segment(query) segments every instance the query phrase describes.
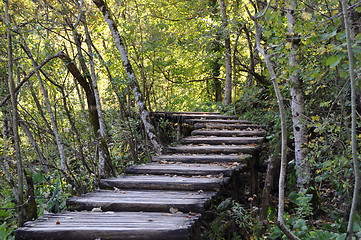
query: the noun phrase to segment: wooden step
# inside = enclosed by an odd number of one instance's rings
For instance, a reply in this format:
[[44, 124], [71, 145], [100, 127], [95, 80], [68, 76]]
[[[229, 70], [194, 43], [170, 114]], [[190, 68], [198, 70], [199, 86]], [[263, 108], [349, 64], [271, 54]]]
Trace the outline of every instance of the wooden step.
[[259, 147], [258, 145], [252, 146], [247, 145], [243, 146], [229, 145], [208, 145], [204, 146], [200, 145], [183, 145], [185, 146], [179, 145], [181, 146], [172, 147], [168, 147], [167, 150], [168, 153], [177, 153], [208, 154], [213, 154], [217, 153], [230, 154], [235, 153], [233, 154], [244, 153], [249, 153], [251, 154], [255, 152]]
[[234, 130], [243, 130], [247, 129], [248, 130], [259, 129], [263, 129], [267, 126], [262, 125], [250, 124], [242, 124], [238, 123], [232, 124], [212, 123], [195, 123], [194, 126], [195, 129], [205, 129], [203, 128], [211, 129], [215, 129]]
[[140, 212], [64, 212], [56, 214], [46, 214], [41, 218], [33, 222], [27, 222], [24, 227], [19, 228], [16, 232], [16, 240], [33, 240], [37, 239], [48, 240], [92, 240], [96, 239], [119, 240], [152, 240], [156, 239], [163, 240], [181, 240], [188, 239], [192, 234], [192, 227], [197, 221], [200, 215], [160, 213]]
[[220, 186], [229, 181], [229, 177], [185, 177], [177, 176], [149, 175], [138, 175], [134, 176], [121, 176], [116, 178], [102, 179], [100, 182], [100, 187], [102, 188], [111, 189], [115, 188], [122, 189], [138, 189], [161, 190], [213, 190], [218, 190]]
[[204, 119], [225, 120], [231, 120], [238, 119], [238, 117], [236, 116], [230, 116], [215, 114], [207, 114], [203, 115], [197, 114], [177, 114], [176, 116], [181, 118], [184, 119]]
[[245, 162], [252, 157], [251, 156], [251, 155], [246, 154], [220, 155], [216, 155], [196, 154], [173, 154], [169, 155], [166, 155], [156, 156], [152, 158], [152, 161], [156, 161], [154, 162], [161, 161], [173, 162], [192, 163], [226, 163]]
[[175, 164], [170, 163], [166, 164], [154, 163], [147, 163], [149, 164], [137, 165], [131, 166], [126, 168], [126, 174], [145, 174], [162, 175], [166, 174], [189, 175], [217, 175], [222, 174], [225, 176], [230, 176], [232, 172], [238, 168], [238, 166], [229, 165], [211, 164]]
[[251, 122], [246, 120], [238, 120], [232, 119], [234, 120], [220, 119], [204, 119], [194, 118], [192, 119], [185, 119], [185, 123], [191, 124], [200, 123], [211, 123], [228, 124], [251, 124]]
[[231, 144], [235, 144], [239, 145], [244, 144], [259, 144], [263, 142], [264, 138], [265, 137], [220, 137], [212, 136], [208, 137], [204, 136], [191, 136], [193, 137], [188, 137], [181, 140], [181, 143], [186, 144], [210, 144], [214, 145]]
[[218, 112], [164, 112], [159, 111], [155, 112], [152, 112], [149, 114], [154, 115], [160, 114], [163, 115], [220, 115], [220, 113]]
[[266, 131], [261, 130], [259, 131], [239, 131], [233, 130], [235, 131], [229, 130], [195, 130], [190, 134], [194, 135], [213, 136], [232, 137], [254, 136], [260, 136], [265, 137], [266, 135]]
[[216, 195], [216, 192], [179, 191], [141, 190], [113, 191], [109, 190], [100, 190], [84, 194], [78, 197], [69, 198], [67, 201], [68, 210], [91, 210], [95, 208], [101, 208], [102, 211], [131, 211], [138, 212], [136, 211], [153, 212], [169, 212], [171, 208], [175, 209], [182, 212], [204, 212], [211, 198]]

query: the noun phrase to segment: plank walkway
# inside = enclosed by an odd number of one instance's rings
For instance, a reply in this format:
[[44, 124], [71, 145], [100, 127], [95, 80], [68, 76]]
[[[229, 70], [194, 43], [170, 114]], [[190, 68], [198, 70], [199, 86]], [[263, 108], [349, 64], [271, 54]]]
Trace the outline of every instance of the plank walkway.
[[[212, 198], [216, 197], [222, 187], [232, 184], [236, 185], [238, 180], [236, 172], [241, 171], [245, 165], [254, 163], [254, 158], [266, 134], [263, 125], [256, 125], [244, 120], [240, 120], [235, 116], [226, 116], [218, 113], [176, 112], [159, 112], [152, 115], [165, 117], [180, 124], [185, 123], [193, 125], [194, 129], [191, 136], [185, 138], [180, 141], [181, 145], [169, 147], [164, 155], [152, 157], [152, 162], [146, 164], [131, 166], [126, 169], [126, 175], [121, 175], [116, 178], [102, 179], [100, 183], [100, 189], [77, 197], [72, 197], [67, 200], [68, 211], [56, 214], [46, 214], [40, 219], [27, 223], [16, 231], [16, 239], [42, 239], [63, 240], [115, 239], [120, 240], [127, 239], [160, 239], [174, 240], [195, 239], [200, 239], [201, 234], [199, 224], [202, 214], [210, 205]], [[254, 186], [257, 177], [251, 167], [253, 184]], [[237, 198], [237, 186], [233, 186], [234, 190]]]

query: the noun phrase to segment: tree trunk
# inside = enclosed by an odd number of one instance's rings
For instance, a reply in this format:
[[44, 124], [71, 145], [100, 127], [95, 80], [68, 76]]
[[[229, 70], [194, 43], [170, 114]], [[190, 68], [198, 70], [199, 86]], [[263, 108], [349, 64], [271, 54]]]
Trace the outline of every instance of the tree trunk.
[[[59, 153], [60, 160], [61, 164], [61, 169], [66, 173], [68, 172], [67, 159], [65, 153], [64, 148], [59, 132], [57, 124], [56, 119], [53, 113], [52, 107], [49, 100], [48, 93], [43, 82], [42, 78], [40, 74], [40, 70], [36, 70], [36, 74], [38, 79], [45, 102], [51, 122], [53, 134], [54, 134]], [[38, 68], [38, 65], [29, 49], [25, 40], [20, 33], [19, 35], [23, 44], [22, 46], [24, 50], [30, 59], [35, 70]]]
[[351, 84], [351, 117], [352, 121], [351, 128], [351, 144], [353, 164], [355, 179], [355, 183], [351, 208], [349, 218], [347, 230], [346, 240], [351, 240], [353, 235], [354, 235], [353, 230], [354, 221], [356, 213], [357, 206], [358, 204], [360, 183], [361, 179], [358, 159], [357, 146], [356, 127], [357, 123], [356, 116], [357, 115], [356, 110], [356, 81], [354, 67], [354, 58], [352, 50], [352, 45], [349, 21], [348, 16], [347, 5], [346, 0], [341, 0], [342, 5], [343, 13], [345, 27], [347, 46], [349, 65], [349, 69]]
[[48, 163], [44, 156], [43, 155], [41, 150], [38, 144], [35, 140], [31, 132], [25, 122], [21, 121], [20, 120], [20, 124], [21, 128], [27, 137], [29, 142], [33, 147], [35, 151], [39, 161], [41, 165], [45, 172], [46, 173], [48, 173], [49, 172]]
[[93, 56], [92, 47], [90, 36], [86, 22], [86, 20], [84, 17], [83, 22], [86, 36], [86, 40], [88, 48], [89, 60], [91, 68], [91, 74], [92, 84], [97, 110], [99, 122], [99, 133], [97, 134], [99, 146], [99, 173], [100, 177], [106, 178], [112, 175], [115, 175], [110, 155], [107, 142], [107, 137], [105, 121], [103, 115], [100, 97], [98, 89], [97, 79], [96, 76]]
[[38, 214], [37, 213], [37, 205], [35, 195], [35, 191], [32, 173], [27, 171], [24, 168], [24, 173], [27, 185], [26, 190], [26, 198], [27, 200], [25, 206], [26, 220], [29, 221], [33, 221], [36, 219], [37, 219]]
[[[7, 39], [8, 47], [7, 45], [8, 63], [8, 72], [9, 86], [11, 98], [12, 106], [12, 119], [13, 141], [15, 150], [15, 154], [17, 166], [18, 184], [17, 197], [16, 195], [17, 201], [17, 212], [18, 216], [17, 217], [18, 227], [23, 226], [24, 222], [23, 207], [23, 166], [21, 156], [20, 143], [20, 139], [18, 130], [19, 124], [18, 117], [17, 102], [17, 98], [15, 88], [15, 83], [13, 77], [13, 64], [12, 53], [13, 55], [12, 48], [12, 35], [9, 28], [7, 31]], [[6, 24], [10, 29], [11, 22], [9, 12], [9, 4], [7, 0], [4, 0], [5, 8], [5, 20]]]
[[64, 57], [62, 57], [63, 62], [65, 63], [68, 69], [76, 80], [81, 86], [85, 92], [88, 106], [89, 120], [93, 128], [93, 133], [97, 136], [99, 128], [99, 121], [96, 102], [94, 92], [92, 88], [91, 79], [90, 74], [85, 62], [82, 52], [80, 36], [74, 28], [73, 33], [73, 37], [77, 50], [78, 57], [81, 69], [83, 72], [83, 76], [80, 72], [76, 66], [67, 55], [64, 54]]
[[297, 0], [292, 0], [287, 12], [288, 40], [291, 44], [289, 56], [290, 81], [291, 87], [290, 94], [291, 92], [291, 109], [292, 115], [295, 146], [295, 157], [297, 176], [297, 185], [300, 192], [306, 191], [310, 182], [311, 174], [310, 162], [307, 159], [307, 151], [305, 147], [307, 140], [307, 130], [303, 118], [305, 115], [305, 110], [304, 95], [302, 87], [302, 81], [297, 70], [292, 70], [298, 67], [299, 61], [300, 38], [294, 30], [295, 29], [296, 19], [295, 11], [297, 6]]
[[222, 17], [222, 24], [224, 32], [223, 35], [224, 35], [225, 53], [225, 63], [226, 73], [225, 90], [224, 101], [224, 105], [228, 105], [231, 103], [232, 99], [232, 65], [231, 58], [232, 60], [230, 41], [230, 35], [228, 29], [228, 24], [227, 17], [226, 8], [224, 0], [219, 0], [220, 10]]
[[246, 8], [247, 12], [254, 22], [256, 35], [255, 34], [256, 42], [256, 48], [264, 57], [265, 62], [270, 75], [271, 80], [275, 91], [279, 108], [280, 115], [281, 121], [281, 137], [282, 141], [281, 150], [281, 166], [279, 179], [278, 214], [277, 220], [277, 224], [283, 232], [288, 238], [293, 239], [299, 240], [299, 238], [292, 233], [287, 227], [284, 222], [284, 200], [285, 183], [287, 164], [287, 126], [285, 108], [283, 103], [283, 99], [278, 83], [277, 77], [271, 60], [269, 55], [266, 50], [261, 47], [262, 27], [258, 22], [258, 18], [263, 17], [269, 6], [270, 0], [267, 6], [262, 14], [261, 14], [256, 17], [252, 16], [247, 7]]
[[158, 142], [157, 137], [154, 133], [154, 128], [150, 122], [149, 113], [146, 109], [146, 106], [144, 102], [143, 97], [140, 91], [138, 82], [129, 60], [127, 52], [125, 46], [115, 23], [110, 14], [110, 12], [106, 4], [103, 0], [92, 0], [102, 13], [109, 28], [114, 39], [117, 48], [121, 56], [125, 72], [126, 72], [129, 84], [132, 89], [134, 97], [139, 109], [141, 119], [143, 123], [148, 136], [157, 154], [161, 154], [163, 149], [161, 145]]

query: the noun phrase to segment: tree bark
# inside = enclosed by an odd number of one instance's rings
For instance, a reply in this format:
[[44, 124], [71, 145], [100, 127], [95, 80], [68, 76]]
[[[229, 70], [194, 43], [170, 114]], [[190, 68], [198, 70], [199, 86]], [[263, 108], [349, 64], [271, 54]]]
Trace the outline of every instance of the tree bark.
[[144, 102], [143, 97], [140, 91], [138, 82], [129, 60], [127, 52], [124, 44], [116, 24], [112, 18], [109, 10], [106, 4], [103, 0], [92, 0], [102, 13], [109, 28], [114, 39], [117, 48], [121, 56], [125, 72], [126, 72], [129, 84], [132, 89], [134, 97], [139, 109], [141, 119], [144, 125], [147, 134], [157, 154], [161, 154], [163, 149], [161, 145], [158, 142], [157, 137], [154, 133], [154, 128], [150, 122], [149, 113], [146, 109], [146, 106]]
[[97, 133], [99, 148], [99, 173], [100, 177], [106, 178], [112, 175], [115, 175], [110, 155], [107, 143], [107, 138], [106, 127], [101, 104], [100, 95], [98, 89], [97, 79], [96, 76], [93, 56], [92, 45], [88, 28], [86, 23], [86, 19], [84, 18], [83, 26], [85, 30], [86, 40], [88, 48], [89, 59], [91, 70], [91, 75], [93, 91], [96, 103], [97, 110], [99, 122], [99, 133]]
[[277, 224], [283, 232], [288, 238], [293, 239], [299, 240], [300, 239], [290, 231], [285, 224], [284, 219], [284, 193], [285, 183], [287, 164], [287, 126], [285, 108], [283, 103], [283, 99], [278, 83], [277, 77], [271, 60], [269, 55], [266, 50], [261, 47], [262, 26], [259, 24], [258, 19], [263, 17], [267, 10], [270, 4], [271, 0], [268, 3], [268, 4], [263, 13], [256, 17], [252, 16], [250, 12], [246, 6], [247, 12], [254, 22], [256, 35], [255, 34], [256, 42], [256, 48], [264, 57], [265, 63], [270, 75], [271, 80], [273, 84], [274, 90], [276, 94], [280, 114], [281, 122], [281, 137], [282, 141], [281, 150], [281, 166], [279, 179], [278, 214], [277, 220]]
[[20, 120], [20, 124], [21, 128], [27, 137], [29, 142], [33, 147], [35, 151], [39, 161], [42, 167], [47, 174], [49, 172], [48, 163], [46, 159], [43, 155], [41, 150], [38, 144], [35, 140], [31, 132], [25, 122], [21, 121]]
[[26, 220], [29, 221], [33, 221], [36, 219], [37, 219], [38, 214], [37, 213], [37, 205], [35, 195], [35, 191], [33, 178], [32, 173], [27, 171], [24, 168], [24, 173], [27, 185], [26, 190], [26, 196], [27, 198], [25, 206]]
[[9, 86], [11, 98], [12, 106], [12, 125], [15, 153], [16, 161], [17, 165], [18, 185], [17, 196], [16, 194], [17, 202], [17, 217], [18, 227], [22, 227], [24, 223], [23, 206], [23, 188], [24, 190], [23, 181], [23, 165], [21, 157], [20, 143], [20, 139], [18, 129], [19, 125], [17, 103], [17, 99], [15, 87], [15, 83], [13, 77], [13, 63], [12, 54], [13, 56], [12, 47], [12, 36], [10, 28], [11, 22], [9, 12], [9, 4], [7, 0], [4, 0], [5, 10], [5, 21], [8, 28], [7, 31], [7, 41], [8, 47], [7, 45], [8, 63], [8, 72]]
[[[52, 107], [49, 100], [48, 93], [42, 79], [39, 68], [36, 72], [36, 73], [41, 89], [45, 102], [51, 122], [53, 134], [54, 134], [59, 153], [60, 161], [61, 165], [61, 169], [66, 173], [68, 172], [67, 159], [65, 153], [64, 148], [59, 132], [57, 124], [56, 119], [53, 113]], [[20, 37], [23, 44], [23, 46], [22, 44], [23, 49], [30, 59], [35, 70], [38, 68], [38, 65], [29, 49], [25, 40], [22, 36], [23, 35], [19, 34]]]
[[296, 17], [295, 12], [297, 5], [297, 0], [292, 0], [287, 11], [288, 40], [291, 45], [289, 56], [290, 81], [291, 87], [290, 91], [291, 95], [291, 109], [292, 115], [295, 146], [295, 156], [297, 180], [297, 185], [300, 192], [306, 191], [310, 182], [311, 174], [311, 169], [309, 161], [307, 159], [307, 151], [305, 147], [307, 140], [307, 130], [303, 118], [305, 115], [305, 110], [304, 95], [302, 87], [302, 81], [297, 68], [299, 64], [299, 59], [300, 39], [295, 31]]
[[222, 18], [222, 26], [224, 31], [223, 36], [224, 34], [225, 54], [225, 62], [226, 74], [224, 102], [224, 105], [228, 105], [231, 103], [232, 99], [232, 58], [230, 42], [230, 35], [228, 29], [228, 24], [226, 8], [224, 0], [219, 0], [220, 10]]
[[[82, 75], [77, 67], [71, 60], [68, 56], [64, 54], [61, 58], [63, 62], [64, 62], [68, 69], [76, 80], [81, 86], [85, 92], [88, 106], [89, 120], [93, 128], [94, 134], [97, 136], [99, 128], [99, 121], [97, 107], [94, 92], [92, 86], [92, 82], [89, 71], [86, 65], [82, 52], [80, 36], [74, 28], [73, 31], [73, 37], [77, 50], [78, 59], [80, 64], [81, 69], [83, 73]], [[74, 26], [69, 24], [71, 28]]]
[[348, 16], [347, 5], [346, 0], [341, 0], [342, 5], [343, 13], [345, 27], [347, 46], [349, 65], [349, 69], [351, 84], [351, 117], [352, 121], [351, 126], [351, 144], [353, 164], [355, 179], [355, 183], [352, 202], [349, 218], [347, 230], [346, 240], [351, 240], [353, 235], [354, 235], [353, 230], [354, 221], [357, 207], [359, 199], [359, 190], [361, 182], [360, 170], [359, 166], [357, 149], [356, 124], [357, 126], [356, 114], [357, 116], [356, 107], [356, 81], [354, 67], [354, 58], [352, 50], [352, 45], [349, 21]]

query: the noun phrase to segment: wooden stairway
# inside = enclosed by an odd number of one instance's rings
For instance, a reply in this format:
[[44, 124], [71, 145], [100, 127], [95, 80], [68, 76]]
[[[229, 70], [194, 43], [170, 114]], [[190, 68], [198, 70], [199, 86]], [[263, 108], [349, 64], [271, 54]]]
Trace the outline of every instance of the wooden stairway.
[[114, 178], [101, 180], [99, 190], [68, 199], [67, 203], [68, 211], [56, 214], [46, 214], [41, 218], [33, 222], [28, 222], [16, 231], [16, 239], [65, 239], [69, 240], [108, 239], [141, 239], [166, 240], [179, 239], [200, 239], [199, 221], [202, 214], [210, 204], [211, 199], [216, 196], [222, 186], [230, 183], [231, 176], [245, 164], [256, 153], [266, 134], [263, 126], [251, 124], [247, 121], [240, 120], [235, 116], [227, 116], [216, 113], [159, 113], [179, 123], [187, 123], [193, 125], [195, 129], [190, 136], [181, 140], [182, 145], [168, 148], [165, 155], [153, 157], [152, 162], [147, 164], [132, 166], [126, 169], [127, 174]]

